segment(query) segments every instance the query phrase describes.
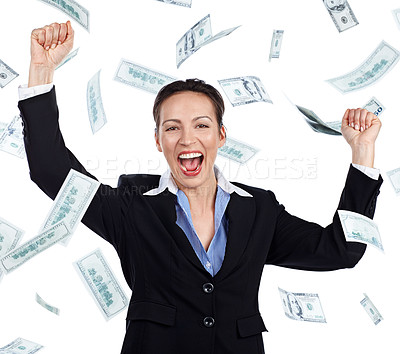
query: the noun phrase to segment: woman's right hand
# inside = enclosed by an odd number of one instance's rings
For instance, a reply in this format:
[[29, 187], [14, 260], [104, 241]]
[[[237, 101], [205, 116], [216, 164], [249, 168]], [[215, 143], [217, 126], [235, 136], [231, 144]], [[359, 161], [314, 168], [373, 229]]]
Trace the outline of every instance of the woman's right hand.
[[31, 34], [31, 61], [30, 66], [28, 86], [32, 86], [46, 84], [52, 82], [54, 72], [56, 68], [68, 54], [71, 50], [73, 46], [74, 34], [70, 21], [65, 22], [67, 23], [56, 23], [33, 30]]

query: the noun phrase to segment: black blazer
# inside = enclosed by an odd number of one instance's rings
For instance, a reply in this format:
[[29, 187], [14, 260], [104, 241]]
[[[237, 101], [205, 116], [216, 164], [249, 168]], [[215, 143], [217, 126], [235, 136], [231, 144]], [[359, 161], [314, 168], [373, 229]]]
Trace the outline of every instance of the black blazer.
[[[337, 212], [335, 212], [332, 223], [326, 227], [290, 215], [277, 201], [273, 192], [233, 182], [238, 186], [252, 194], [254, 198], [242, 197], [233, 192], [225, 212], [229, 225], [225, 257], [220, 271], [213, 278], [202, 266], [185, 235], [176, 223], [175, 196], [167, 190], [156, 196], [144, 196], [143, 193], [158, 186], [160, 175], [137, 174], [120, 176], [118, 188], [101, 185], [83, 219], [83, 223], [114, 246], [120, 258], [124, 276], [132, 291], [132, 295], [127, 315], [129, 322], [122, 350], [125, 354], [259, 354], [264, 353], [262, 334], [266, 329], [258, 308], [258, 291], [264, 264], [271, 264], [304, 270], [325, 271], [355, 266], [367, 247], [363, 244], [354, 242], [346, 243]], [[47, 195], [54, 199], [71, 167], [92, 177], [65, 146], [59, 127], [55, 91], [54, 87], [50, 92], [19, 102], [24, 128], [24, 137], [31, 178]], [[350, 165], [344, 188], [337, 208], [350, 210], [372, 218], [382, 179], [375, 181]]]

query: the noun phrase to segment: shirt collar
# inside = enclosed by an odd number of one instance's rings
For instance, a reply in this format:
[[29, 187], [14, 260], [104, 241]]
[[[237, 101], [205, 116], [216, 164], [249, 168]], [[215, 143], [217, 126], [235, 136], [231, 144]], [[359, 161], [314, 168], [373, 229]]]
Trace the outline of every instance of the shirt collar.
[[[142, 195], [151, 196], [157, 195], [161, 193], [167, 188], [172, 193], [176, 195], [178, 190], [178, 187], [175, 182], [172, 176], [169, 167], [163, 174], [160, 179], [158, 187], [150, 190]], [[252, 195], [241, 188], [238, 187], [229, 182], [224, 176], [218, 167], [214, 164], [214, 172], [217, 180], [217, 184], [226, 192], [230, 194], [234, 192], [241, 196], [246, 197], [253, 197]]]

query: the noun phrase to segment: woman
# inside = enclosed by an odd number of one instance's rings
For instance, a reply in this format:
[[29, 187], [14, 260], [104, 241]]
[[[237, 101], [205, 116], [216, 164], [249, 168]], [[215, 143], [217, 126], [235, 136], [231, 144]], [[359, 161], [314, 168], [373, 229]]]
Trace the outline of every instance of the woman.
[[[214, 164], [218, 148], [225, 143], [225, 129], [222, 123], [224, 108], [222, 97], [213, 87], [198, 80], [176, 81], [163, 88], [156, 97], [153, 113], [156, 123], [155, 140], [157, 148], [166, 158], [169, 168], [163, 176], [142, 174], [121, 176], [117, 189], [101, 184], [82, 221], [90, 228], [113, 245], [118, 253], [126, 280], [133, 292], [127, 315], [127, 330], [121, 353], [225, 354], [264, 353], [262, 334], [266, 329], [258, 309], [258, 290], [264, 265], [271, 264], [305, 270], [330, 270], [355, 266], [367, 247], [361, 243], [346, 243], [337, 213], [326, 228], [290, 215], [271, 192], [235, 182], [229, 183]], [[24, 124], [24, 136], [31, 177], [47, 195], [54, 199], [71, 167], [92, 177], [65, 146], [58, 124], [58, 111], [52, 79], [55, 68], [72, 48], [74, 33], [68, 22], [33, 30], [31, 37], [31, 59], [28, 88], [21, 88], [19, 106]], [[352, 148], [353, 158], [338, 208], [354, 211], [372, 218], [382, 179], [377, 170], [373, 169], [374, 144], [381, 125], [379, 118], [364, 110], [346, 110], [342, 124], [342, 133]]]

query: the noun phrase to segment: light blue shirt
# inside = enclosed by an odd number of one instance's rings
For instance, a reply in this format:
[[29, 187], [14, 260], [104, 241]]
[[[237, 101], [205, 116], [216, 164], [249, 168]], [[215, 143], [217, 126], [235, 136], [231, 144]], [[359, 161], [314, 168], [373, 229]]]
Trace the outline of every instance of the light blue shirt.
[[226, 208], [230, 199], [230, 194], [234, 192], [243, 197], [252, 197], [252, 195], [227, 181], [215, 164], [214, 171], [217, 181], [217, 191], [215, 203], [214, 222], [214, 235], [207, 251], [204, 248], [196, 232], [191, 215], [190, 206], [188, 199], [184, 192], [177, 187], [175, 182], [172, 177], [169, 169], [161, 176], [159, 186], [143, 194], [146, 195], [156, 195], [168, 188], [170, 192], [177, 196], [175, 206], [177, 219], [176, 224], [182, 229], [201, 263], [208, 272], [213, 276], [218, 272], [221, 267], [224, 258], [228, 231], [228, 222], [225, 213]]

